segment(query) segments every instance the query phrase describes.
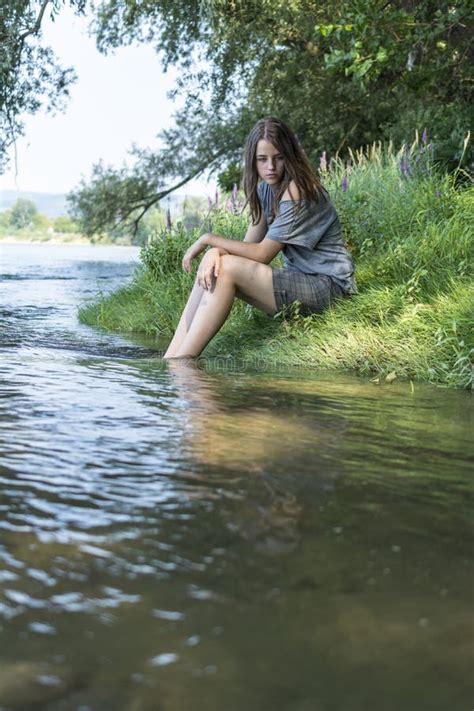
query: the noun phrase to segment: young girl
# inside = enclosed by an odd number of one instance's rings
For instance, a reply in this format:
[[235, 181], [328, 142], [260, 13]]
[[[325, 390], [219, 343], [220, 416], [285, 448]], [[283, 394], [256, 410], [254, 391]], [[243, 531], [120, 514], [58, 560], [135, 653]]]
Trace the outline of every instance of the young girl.
[[[284, 122], [274, 117], [268, 117], [258, 121], [248, 136], [245, 149], [244, 191], [251, 210], [252, 221], [242, 242], [209, 233], [203, 234], [185, 253], [182, 264], [185, 271], [191, 272], [191, 261], [210, 246], [200, 264], [194, 285], [173, 338], [165, 354], [164, 358], [197, 357], [225, 322], [236, 297], [272, 315], [295, 302], [300, 302], [300, 314], [321, 312], [336, 299], [356, 293], [353, 262], [343, 240], [338, 216], [296, 136]], [[285, 268], [271, 268], [268, 264], [283, 250]]]

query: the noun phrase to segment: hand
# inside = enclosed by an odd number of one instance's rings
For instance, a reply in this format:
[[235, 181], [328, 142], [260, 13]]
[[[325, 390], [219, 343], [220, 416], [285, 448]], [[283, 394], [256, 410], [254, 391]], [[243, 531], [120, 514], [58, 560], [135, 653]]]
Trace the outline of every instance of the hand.
[[204, 256], [199, 266], [197, 274], [197, 281], [199, 286], [206, 290], [211, 290], [219, 273], [220, 263], [220, 251], [216, 248], [211, 248]]
[[187, 272], [187, 273], [191, 273], [191, 261], [199, 255], [207, 246], [205, 242], [206, 235], [203, 235], [190, 246], [186, 252], [183, 258], [182, 263], [183, 270]]

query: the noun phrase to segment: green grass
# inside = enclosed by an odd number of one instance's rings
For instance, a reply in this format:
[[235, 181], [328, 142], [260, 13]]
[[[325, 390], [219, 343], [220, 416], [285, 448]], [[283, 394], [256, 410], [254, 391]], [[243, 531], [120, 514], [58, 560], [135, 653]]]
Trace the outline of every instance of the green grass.
[[[380, 378], [410, 378], [452, 387], [472, 387], [474, 342], [472, 324], [474, 285], [472, 281], [474, 192], [471, 188], [456, 189], [454, 177], [437, 175], [430, 164], [428, 150], [414, 143], [407, 155], [411, 173], [404, 177], [400, 170], [400, 155], [374, 146], [365, 155], [359, 152], [349, 165], [333, 162], [323, 178], [342, 219], [346, 239], [354, 255], [359, 294], [351, 299], [342, 300], [323, 314], [304, 318], [296, 314], [290, 319], [270, 318], [238, 301], [234, 307], [231, 317], [205, 351], [205, 355], [230, 357], [263, 367], [285, 365], [348, 370]], [[180, 225], [171, 232], [158, 234], [148, 247], [142, 250], [142, 266], [128, 286], [81, 309], [80, 318], [83, 323], [119, 331], [171, 337], [193, 282], [180, 268], [182, 253], [200, 232], [186, 233]], [[213, 214], [212, 231], [234, 238], [243, 238], [249, 217], [218, 210]], [[347, 192], [340, 189], [343, 175], [349, 180]]]

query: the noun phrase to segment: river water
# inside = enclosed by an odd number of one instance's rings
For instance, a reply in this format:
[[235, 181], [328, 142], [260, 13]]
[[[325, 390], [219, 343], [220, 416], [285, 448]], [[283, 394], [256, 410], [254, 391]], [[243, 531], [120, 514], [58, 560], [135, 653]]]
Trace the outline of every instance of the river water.
[[467, 711], [472, 708], [472, 401], [468, 393], [397, 382], [380, 386], [355, 377], [298, 370], [242, 370], [208, 366], [165, 366], [158, 344], [138, 342], [78, 324], [78, 305], [125, 282], [137, 262], [136, 248], [1, 244], [0, 555], [0, 710], [95, 711]]

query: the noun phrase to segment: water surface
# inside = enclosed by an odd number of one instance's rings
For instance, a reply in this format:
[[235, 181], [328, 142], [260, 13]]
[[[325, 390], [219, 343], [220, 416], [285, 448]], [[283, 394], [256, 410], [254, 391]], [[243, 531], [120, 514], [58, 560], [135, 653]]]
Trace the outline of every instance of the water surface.
[[167, 366], [160, 358], [160, 344], [139, 342], [79, 325], [77, 305], [124, 282], [136, 264], [136, 248], [35, 245], [1, 245], [0, 534], [0, 708], [57, 711], [280, 711], [463, 710], [472, 708], [472, 403], [469, 394], [400, 382], [381, 386], [354, 377], [294, 370], [241, 371], [214, 367]]

